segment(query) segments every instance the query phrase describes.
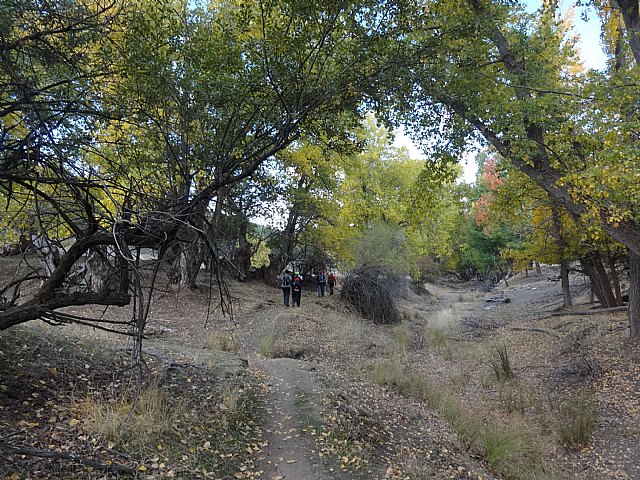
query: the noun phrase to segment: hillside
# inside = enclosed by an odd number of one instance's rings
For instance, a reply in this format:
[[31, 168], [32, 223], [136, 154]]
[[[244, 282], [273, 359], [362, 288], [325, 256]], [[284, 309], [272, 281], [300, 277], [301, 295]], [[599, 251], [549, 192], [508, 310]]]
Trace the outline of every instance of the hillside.
[[[234, 299], [234, 320], [207, 309], [208, 289], [160, 295], [150, 316], [142, 377], [152, 387], [145, 389], [125, 435], [119, 429], [132, 404], [117, 400], [135, 389], [134, 377], [127, 374], [128, 342], [86, 329], [30, 325], [2, 333], [0, 472], [7, 478], [192, 478], [331, 479], [531, 478], [640, 479], [638, 461], [638, 344], [628, 341], [625, 313], [553, 316], [562, 299], [551, 269], [540, 277], [519, 275], [489, 293], [472, 284], [427, 285], [423, 296], [408, 292], [397, 303], [404, 320], [400, 326], [376, 326], [352, 313], [338, 296], [320, 298], [305, 290], [301, 308], [283, 308], [279, 290], [259, 283], [228, 282]], [[576, 304], [587, 300], [583, 278], [572, 277]], [[577, 445], [581, 433], [589, 438], [585, 445]]]

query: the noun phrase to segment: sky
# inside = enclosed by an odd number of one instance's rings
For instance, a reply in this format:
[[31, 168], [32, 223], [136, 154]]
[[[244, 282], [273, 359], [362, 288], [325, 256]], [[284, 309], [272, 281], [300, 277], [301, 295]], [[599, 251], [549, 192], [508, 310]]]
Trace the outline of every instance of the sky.
[[[604, 69], [606, 64], [606, 57], [600, 45], [600, 23], [596, 14], [591, 7], [578, 7], [574, 15], [574, 32], [579, 38], [577, 45], [585, 67], [591, 69]], [[403, 146], [407, 148], [412, 158], [424, 158], [423, 154], [413, 143], [403, 130], [399, 129], [395, 133], [395, 146]], [[475, 151], [463, 161], [463, 176], [461, 181], [474, 184], [477, 171], [477, 166], [473, 158]], [[540, 6], [541, 0], [529, 0], [525, 2], [527, 11], [534, 13]], [[560, 1], [560, 7], [564, 13], [575, 1]], [[588, 21], [586, 22], [582, 19], [580, 14], [583, 10], [587, 10]]]

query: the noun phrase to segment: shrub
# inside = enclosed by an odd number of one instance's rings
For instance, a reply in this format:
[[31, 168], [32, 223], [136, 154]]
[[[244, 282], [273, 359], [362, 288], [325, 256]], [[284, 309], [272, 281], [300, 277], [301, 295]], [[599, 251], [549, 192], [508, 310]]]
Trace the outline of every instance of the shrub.
[[341, 297], [356, 308], [363, 316], [378, 324], [390, 324], [399, 323], [400, 317], [395, 305], [394, 298], [399, 292], [400, 279], [397, 275], [378, 267], [358, 267], [350, 272], [345, 278], [341, 292]]

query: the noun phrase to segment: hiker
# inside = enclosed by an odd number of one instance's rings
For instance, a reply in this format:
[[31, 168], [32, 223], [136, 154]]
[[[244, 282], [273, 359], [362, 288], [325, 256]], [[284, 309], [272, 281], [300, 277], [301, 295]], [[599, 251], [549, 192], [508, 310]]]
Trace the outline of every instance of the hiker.
[[284, 306], [289, 308], [289, 301], [291, 289], [291, 280], [292, 282], [291, 272], [287, 269], [285, 269], [282, 274], [277, 277], [280, 281], [280, 285], [283, 292]]
[[337, 282], [336, 277], [332, 271], [328, 276], [327, 281], [327, 282], [329, 289], [329, 293], [331, 297], [334, 293], [334, 286], [335, 286]]
[[300, 307], [301, 295], [301, 291], [303, 282], [303, 278], [299, 272], [295, 272], [292, 276], [291, 283], [292, 306], [296, 306]]
[[325, 291], [326, 278], [325, 277], [324, 270], [320, 269], [318, 274], [317, 277], [317, 292], [318, 298], [324, 297]]

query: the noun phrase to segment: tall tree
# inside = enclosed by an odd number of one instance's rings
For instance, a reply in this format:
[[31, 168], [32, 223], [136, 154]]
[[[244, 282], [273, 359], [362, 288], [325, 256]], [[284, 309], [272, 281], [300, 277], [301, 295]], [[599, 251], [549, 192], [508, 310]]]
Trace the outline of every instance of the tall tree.
[[[635, 72], [625, 71], [626, 80], [613, 76], [609, 78], [597, 75], [577, 76], [572, 66], [577, 61], [570, 42], [566, 40], [564, 26], [556, 20], [553, 2], [549, 2], [534, 18], [514, 9], [509, 2], [469, 0], [455, 8], [447, 1], [436, 2], [421, 21], [439, 24], [437, 31], [427, 31], [424, 42], [430, 43], [436, 35], [446, 47], [439, 56], [431, 54], [413, 73], [420, 86], [408, 97], [422, 105], [421, 114], [411, 118], [416, 129], [446, 138], [444, 145], [449, 152], [454, 152], [475, 134], [479, 134], [505, 158], [534, 181], [572, 215], [600, 224], [603, 230], [629, 249], [632, 262], [640, 252], [640, 229], [638, 225], [637, 190], [632, 179], [637, 169], [635, 136], [632, 117], [624, 116], [625, 107], [617, 111], [611, 106], [624, 97], [637, 98], [630, 78]], [[631, 333], [636, 335], [640, 326], [640, 311], [630, 308]], [[613, 175], [615, 187], [602, 180], [604, 171]], [[634, 278], [631, 282], [636, 286], [640, 279]], [[618, 85], [620, 89], [606, 88]]]
[[[0, 312], [0, 330], [38, 317], [61, 322], [84, 321], [56, 311], [61, 307], [87, 303], [128, 304], [131, 294], [144, 295], [128, 283], [137, 276], [135, 251], [144, 246], [156, 248], [162, 253], [177, 245], [174, 263], [178, 286], [192, 283], [200, 246], [212, 247], [204, 233], [209, 207], [219, 190], [251, 176], [262, 163], [297, 140], [304, 131], [328, 136], [361, 115], [363, 103], [385, 94], [384, 73], [394, 67], [398, 57], [396, 3], [362, 0], [321, 3], [309, 1], [237, 2], [137, 1], [132, 2], [83, 0], [41, 2], [20, 0], [1, 7], [0, 117], [2, 121], [2, 166], [0, 176], [5, 199], [29, 210], [31, 204], [48, 242], [62, 247], [53, 269], [33, 296], [26, 299], [24, 284], [38, 281], [46, 275], [35, 271], [4, 287], [0, 293], [8, 298]], [[91, 252], [100, 260], [110, 282], [99, 293], [70, 281]], [[120, 328], [144, 327], [144, 308]]]

